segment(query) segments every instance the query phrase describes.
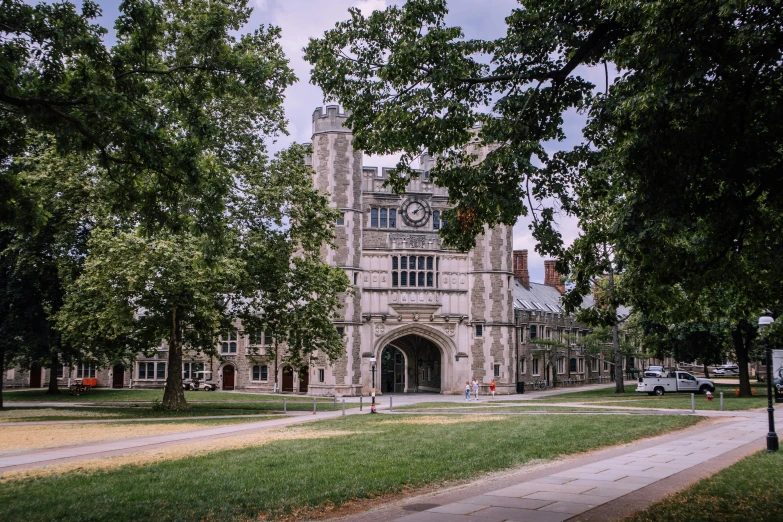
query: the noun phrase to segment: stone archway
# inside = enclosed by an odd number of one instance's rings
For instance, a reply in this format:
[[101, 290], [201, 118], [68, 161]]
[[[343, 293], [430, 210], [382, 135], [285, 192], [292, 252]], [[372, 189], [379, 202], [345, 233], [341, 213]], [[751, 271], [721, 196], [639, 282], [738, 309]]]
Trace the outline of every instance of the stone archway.
[[[376, 341], [374, 353], [379, 363], [379, 377], [394, 375], [393, 392], [427, 392], [440, 393], [450, 391], [455, 388], [453, 363], [456, 359], [456, 347], [450, 338], [434, 328], [422, 325], [408, 325], [395, 329]], [[401, 355], [404, 365], [404, 379], [399, 379], [400, 356], [394, 358], [394, 363], [397, 367], [393, 372], [383, 368], [385, 352], [387, 366], [392, 359], [389, 355], [393, 351]], [[377, 389], [382, 393], [387, 393], [387, 384], [382, 377]]]

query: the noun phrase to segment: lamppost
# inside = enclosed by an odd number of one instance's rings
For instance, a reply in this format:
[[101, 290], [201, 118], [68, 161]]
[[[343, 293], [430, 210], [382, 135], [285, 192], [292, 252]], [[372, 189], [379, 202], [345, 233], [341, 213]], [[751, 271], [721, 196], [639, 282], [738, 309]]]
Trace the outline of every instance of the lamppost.
[[378, 413], [376, 412], [375, 397], [375, 381], [376, 363], [376, 359], [373, 355], [370, 359], [372, 374], [372, 379], [371, 400], [372, 400], [370, 413], [373, 414]]
[[[771, 348], [768, 341], [764, 335], [764, 344], [766, 360], [766, 376], [767, 384], [768, 406], [767, 410], [768, 416], [769, 431], [767, 437], [767, 452], [776, 452], [779, 448], [779, 443], [778, 436], [775, 431], [774, 422], [774, 414], [772, 390], [772, 359]], [[766, 313], [759, 318], [759, 329], [762, 334], [771, 323], [775, 320]]]

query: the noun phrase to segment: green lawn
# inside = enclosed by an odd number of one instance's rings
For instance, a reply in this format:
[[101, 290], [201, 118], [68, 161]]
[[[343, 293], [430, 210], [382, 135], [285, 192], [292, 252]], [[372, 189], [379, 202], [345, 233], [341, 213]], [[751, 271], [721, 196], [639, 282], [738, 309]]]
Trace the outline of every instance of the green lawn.
[[308, 518], [325, 507], [449, 480], [475, 479], [482, 473], [638, 439], [693, 425], [698, 418], [677, 416], [628, 417], [624, 416], [575, 416], [565, 422], [559, 417], [510, 416], [499, 420], [475, 422], [459, 416], [438, 416], [437, 422], [418, 416], [395, 415], [360, 415], [315, 423], [304, 429], [349, 430], [352, 434], [320, 439], [279, 441], [256, 447], [140, 466], [127, 466], [110, 472], [76, 473], [4, 482], [0, 491], [3, 521], [70, 520], [89, 521], [144, 520], [218, 520], [277, 519], [294, 514], [297, 519]]
[[402, 406], [394, 408], [394, 411], [448, 410], [478, 411], [482, 413], [496, 413], [534, 411], [584, 411], [584, 408], [577, 408], [556, 406], [552, 406], [545, 403], [539, 404], [529, 401], [526, 403], [507, 401], [499, 401], [497, 402], [488, 401], [484, 402], [462, 403], [438, 402], [426, 402]]
[[[283, 411], [285, 399], [287, 411], [312, 411], [314, 398], [300, 395], [208, 392], [200, 391], [186, 391], [185, 396], [191, 409], [185, 412], [155, 411], [151, 407], [154, 402], [162, 400], [164, 390], [128, 390], [98, 389], [79, 396], [72, 396], [67, 390], [57, 395], [47, 395], [45, 390], [28, 390], [9, 393], [4, 393], [4, 400], [9, 407], [18, 402], [53, 402], [66, 404], [75, 402], [97, 406], [123, 407], [121, 414], [126, 417], [149, 417], [219, 415], [253, 414]], [[335, 409], [334, 398], [317, 398], [317, 407], [319, 411], [331, 411]], [[346, 408], [358, 408], [358, 403], [346, 403]], [[342, 408], [339, 398], [336, 404], [337, 409]]]
[[[148, 418], [153, 419], [175, 417], [182, 418], [208, 416], [245, 415], [268, 415], [272, 413], [282, 413], [282, 404], [258, 405], [254, 404], [209, 404], [195, 403], [190, 405], [190, 409], [185, 411], [170, 411], [153, 409], [147, 404], [134, 407], [57, 407], [55, 413], [53, 408], [31, 408], [9, 407], [0, 410], [0, 422], [16, 422], [74, 420], [131, 419]], [[41, 412], [52, 413], [48, 415]]]
[[624, 522], [688, 522], [696, 520], [718, 522], [778, 522], [783, 519], [783, 497], [780, 490], [780, 478], [783, 474], [783, 452], [771, 453], [761, 452], [749, 457], [678, 493], [670, 496], [640, 512], [628, 518]]
[[[151, 402], [156, 399], [162, 400], [163, 390], [94, 389], [87, 393], [77, 396], [70, 395], [70, 391], [62, 390], [56, 395], [49, 395], [42, 389], [5, 392], [3, 396], [5, 402], [141, 402]], [[289, 403], [296, 402], [312, 403], [313, 398], [301, 395], [222, 392], [186, 391], [185, 395], [187, 402], [216, 402], [250, 402], [269, 401], [282, 403], [284, 397]], [[318, 403], [333, 403], [333, 398], [319, 398]]]
[[[538, 399], [534, 402], [549, 403], [578, 402], [602, 405], [675, 409], [691, 409], [691, 393], [668, 393], [662, 397], [650, 396], [636, 392], [636, 384], [625, 386], [626, 394], [614, 394], [614, 388], [579, 391]], [[756, 389], [757, 395], [750, 398], [740, 398], [735, 395], [736, 385], [731, 385], [716, 383], [716, 388], [712, 402], [707, 402], [706, 396], [696, 393], [696, 410], [720, 410], [719, 393], [724, 392], [724, 411], [738, 411], [766, 407], [766, 388], [761, 384], [752, 382], [752, 388]]]

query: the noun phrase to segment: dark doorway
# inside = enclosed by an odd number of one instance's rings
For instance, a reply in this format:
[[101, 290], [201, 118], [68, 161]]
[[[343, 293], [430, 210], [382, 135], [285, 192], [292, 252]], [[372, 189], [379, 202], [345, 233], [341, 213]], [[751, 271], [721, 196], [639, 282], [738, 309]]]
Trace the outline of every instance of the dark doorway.
[[440, 349], [431, 341], [421, 336], [414, 334], [409, 334], [394, 341], [394, 346], [389, 345], [385, 347], [381, 355], [381, 371], [378, 386], [383, 393], [424, 392], [440, 393], [442, 385], [441, 381], [442, 361]]
[[387, 346], [383, 351], [381, 361], [380, 388], [383, 393], [403, 393], [405, 390], [405, 359], [401, 351], [393, 346]]
[[282, 392], [294, 392], [293, 377], [294, 372], [292, 366], [287, 366], [283, 368], [282, 377]]
[[112, 387], [116, 389], [121, 389], [124, 385], [124, 378], [125, 370], [124, 365], [118, 364], [113, 367], [113, 376]]
[[235, 368], [231, 365], [226, 365], [223, 369], [223, 383], [222, 390], [234, 390], [235, 384]]
[[[31, 367], [30, 374], [30, 388], [40, 388], [42, 383], [42, 370], [39, 366], [35, 365]], [[56, 379], [56, 374], [52, 376]]]
[[299, 378], [299, 392], [303, 393], [307, 393], [309, 384], [309, 366], [299, 370], [298, 374]]

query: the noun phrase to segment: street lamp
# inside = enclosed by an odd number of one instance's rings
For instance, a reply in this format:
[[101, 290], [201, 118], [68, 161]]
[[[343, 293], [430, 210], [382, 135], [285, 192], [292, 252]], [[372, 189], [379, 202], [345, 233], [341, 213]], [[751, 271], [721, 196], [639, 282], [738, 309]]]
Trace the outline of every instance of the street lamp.
[[376, 357], [372, 356], [370, 360], [372, 372], [372, 387], [371, 392], [372, 400], [370, 413], [373, 414], [378, 413], [376, 412], [375, 397], [375, 381], [376, 361]]
[[[772, 390], [772, 365], [771, 348], [765, 335], [764, 338], [764, 344], [766, 360], [766, 376], [767, 384], [768, 406], [767, 410], [768, 414], [769, 431], [767, 437], [767, 452], [776, 452], [779, 448], [779, 443], [778, 436], [775, 431], [774, 422], [774, 414]], [[775, 320], [766, 313], [759, 318], [759, 329], [762, 335], [764, 331]]]

